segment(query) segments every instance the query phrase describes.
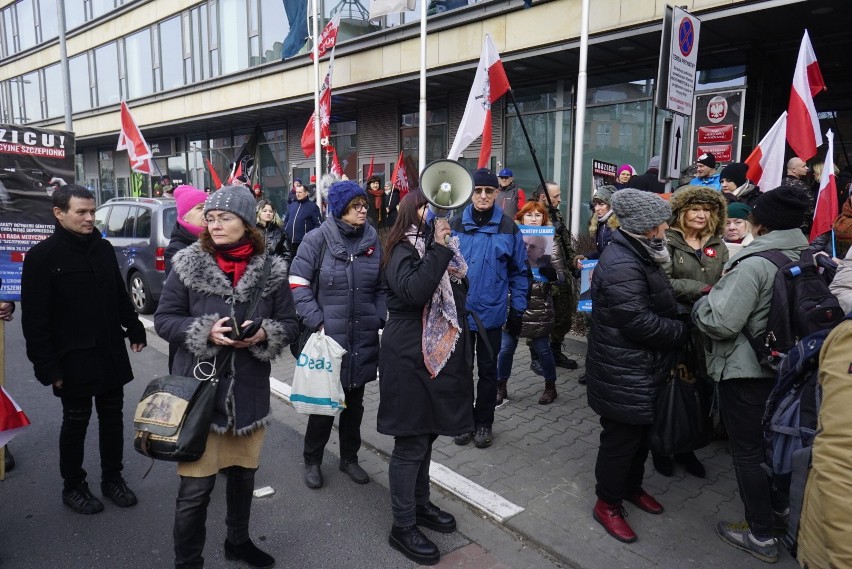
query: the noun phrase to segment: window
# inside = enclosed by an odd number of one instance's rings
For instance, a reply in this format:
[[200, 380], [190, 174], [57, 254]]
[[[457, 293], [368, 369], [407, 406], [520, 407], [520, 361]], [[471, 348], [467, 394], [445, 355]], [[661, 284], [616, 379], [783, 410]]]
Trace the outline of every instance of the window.
[[[106, 228], [106, 237], [132, 237], [133, 218], [130, 214], [130, 206], [120, 205], [116, 205], [111, 207], [111, 211]], [[129, 220], [129, 224], [130, 232], [128, 232], [126, 228]]]
[[134, 237], [141, 239], [145, 239], [150, 238], [151, 232], [151, 219], [152, 213], [150, 208], [140, 206], [137, 211], [136, 216], [136, 223]]
[[21, 81], [23, 89], [23, 98], [25, 109], [25, 114], [22, 118], [22, 122], [29, 122], [41, 120], [43, 118], [39, 83], [38, 71], [34, 71], [21, 77]]
[[176, 16], [159, 24], [160, 52], [159, 62], [162, 75], [161, 86], [164, 92], [184, 85], [183, 60], [181, 56], [183, 49], [180, 17]]
[[71, 79], [71, 92], [72, 108], [73, 112], [78, 112], [87, 110], [92, 108], [90, 92], [90, 83], [87, 54], [84, 53], [69, 59], [69, 72]]
[[207, 15], [207, 5], [203, 5], [192, 10], [190, 17], [193, 31], [192, 35], [193, 41], [192, 52], [194, 74], [193, 81], [200, 81], [205, 79], [210, 76], [208, 61], [209, 61], [209, 31]]
[[114, 9], [115, 7], [115, 0], [89, 0], [91, 12], [91, 17], [88, 19], [94, 19]]
[[64, 0], [65, 4], [65, 9], [66, 27], [68, 31], [83, 24], [85, 20], [84, 0]]
[[280, 0], [259, 0], [260, 6], [261, 57], [264, 62], [277, 61], [281, 59], [281, 50], [284, 38], [289, 34], [290, 25], [284, 9], [283, 4]]
[[14, 6], [10, 6], [2, 11], [5, 34], [6, 55], [11, 55], [18, 52], [17, 37], [14, 25]]
[[97, 106], [104, 106], [117, 103], [121, 100], [120, 94], [117, 44], [113, 42], [94, 50], [95, 64], [95, 76], [97, 79]]
[[125, 38], [125, 50], [127, 66], [127, 80], [128, 90], [127, 95], [129, 99], [142, 97], [153, 93], [153, 63], [151, 53], [151, 43], [150, 30], [146, 29]]
[[17, 14], [17, 18], [20, 49], [22, 51], [34, 46], [37, 42], [36, 37], [34, 10], [33, 0], [20, 0], [15, 6]]
[[248, 51], [248, 28], [246, 4], [246, 0], [220, 0], [219, 7], [220, 52], [222, 67], [222, 73], [234, 72], [248, 67], [249, 60]]
[[41, 29], [41, 36], [40, 41], [43, 42], [50, 40], [58, 36], [57, 13], [57, 0], [39, 0], [39, 9]]

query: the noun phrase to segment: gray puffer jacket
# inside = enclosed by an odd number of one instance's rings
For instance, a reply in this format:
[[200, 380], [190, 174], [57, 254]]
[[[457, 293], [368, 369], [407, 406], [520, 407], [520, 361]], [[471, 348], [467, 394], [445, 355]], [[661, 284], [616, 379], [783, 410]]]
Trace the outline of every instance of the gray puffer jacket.
[[[375, 380], [378, 363], [379, 343], [378, 332], [387, 317], [385, 291], [381, 284], [381, 249], [376, 230], [369, 223], [357, 229], [329, 216], [317, 230], [306, 234], [290, 267], [290, 280], [297, 311], [307, 326], [315, 330], [322, 324], [325, 332], [347, 350], [341, 365], [341, 384], [347, 391]], [[315, 299], [312, 288], [316, 288], [318, 293]]]
[[[232, 286], [231, 280], [219, 267], [214, 256], [202, 250], [198, 242], [177, 253], [173, 260], [173, 268], [166, 281], [154, 319], [155, 330], [165, 340], [179, 346], [173, 363], [172, 374], [192, 377], [198, 361], [213, 361], [221, 355], [224, 347], [208, 342], [213, 323], [226, 316], [234, 316], [241, 325], [246, 318], [253, 293], [261, 279], [266, 255], [259, 255], [252, 258], [236, 287]], [[249, 434], [267, 423], [270, 410], [270, 362], [298, 336], [298, 324], [291, 294], [288, 286], [285, 262], [273, 255], [271, 269], [253, 318], [261, 318], [268, 341], [243, 349], [235, 349], [231, 367], [221, 375], [217, 390], [217, 400], [211, 430], [221, 433], [230, 431], [237, 435]]]

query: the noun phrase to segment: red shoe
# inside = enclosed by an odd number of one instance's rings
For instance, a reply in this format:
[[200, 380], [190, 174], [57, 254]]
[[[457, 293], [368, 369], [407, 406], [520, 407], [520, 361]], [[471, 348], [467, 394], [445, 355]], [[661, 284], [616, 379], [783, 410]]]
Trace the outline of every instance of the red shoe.
[[664, 512], [664, 508], [657, 500], [641, 488], [636, 494], [626, 497], [625, 499], [647, 513], [654, 514], [660, 514]]
[[625, 511], [621, 505], [612, 505], [600, 499], [598, 499], [593, 510], [593, 518], [600, 523], [611, 536], [620, 541], [627, 543], [631, 543], [637, 541], [637, 536], [625, 519]]

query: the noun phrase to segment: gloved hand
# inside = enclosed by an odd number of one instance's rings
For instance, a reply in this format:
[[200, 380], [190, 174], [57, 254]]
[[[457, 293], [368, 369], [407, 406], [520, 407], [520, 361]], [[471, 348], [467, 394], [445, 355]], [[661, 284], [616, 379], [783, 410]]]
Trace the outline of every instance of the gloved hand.
[[509, 334], [517, 338], [520, 335], [522, 327], [523, 313], [515, 309], [511, 309], [508, 318], [506, 325], [506, 329]]

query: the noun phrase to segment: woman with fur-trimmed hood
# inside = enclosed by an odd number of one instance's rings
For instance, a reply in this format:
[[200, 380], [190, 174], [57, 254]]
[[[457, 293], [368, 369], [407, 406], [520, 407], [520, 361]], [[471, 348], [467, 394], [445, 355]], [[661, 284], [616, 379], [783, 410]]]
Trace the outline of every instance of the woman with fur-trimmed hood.
[[[206, 226], [196, 242], [176, 254], [155, 315], [155, 330], [163, 339], [178, 346], [171, 372], [182, 376], [208, 377], [217, 365], [221, 366], [212, 421], [204, 455], [196, 462], [180, 463], [177, 468], [180, 479], [174, 525], [175, 567], [202, 567], [207, 509], [219, 471], [227, 477], [227, 537], [223, 545], [226, 558], [243, 560], [253, 567], [272, 567], [274, 559], [254, 545], [249, 536], [249, 522], [255, 475], [270, 413], [270, 373], [272, 360], [298, 336], [298, 325], [284, 260], [265, 252], [265, 237], [256, 227], [256, 203], [251, 191], [243, 186], [230, 186], [221, 189], [207, 197], [203, 212]], [[256, 291], [261, 291], [253, 316], [248, 312]], [[250, 321], [260, 321], [260, 326], [253, 334], [248, 328]], [[248, 337], [237, 339], [242, 328]], [[264, 274], [268, 259], [269, 275]]]
[[596, 250], [575, 257], [574, 262], [577, 269], [582, 269], [581, 261], [586, 260], [598, 260], [602, 252], [612, 239], [614, 231], [619, 228], [619, 220], [611, 208], [611, 200], [613, 193], [617, 191], [614, 186], [602, 186], [595, 191], [591, 202], [593, 214], [589, 222], [589, 234], [595, 240]]
[[[691, 310], [692, 305], [703, 295], [708, 293], [712, 287], [721, 277], [723, 268], [729, 257], [728, 249], [722, 238], [727, 220], [727, 202], [719, 191], [709, 187], [688, 185], [680, 188], [671, 196], [672, 218], [666, 237], [670, 260], [663, 267], [670, 279], [678, 303]], [[699, 380], [707, 377], [703, 346], [704, 340], [696, 330], [692, 335], [692, 345], [691, 358], [682, 357], [680, 361], [688, 361], [695, 369], [688, 370]], [[692, 451], [674, 454], [674, 461], [682, 464], [689, 473], [700, 478], [705, 477], [705, 468]], [[654, 468], [663, 476], [673, 475], [673, 458], [653, 453]], [[712, 394], [712, 384], [700, 385]]]

